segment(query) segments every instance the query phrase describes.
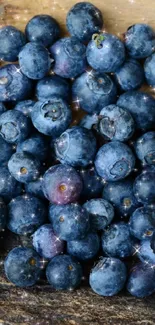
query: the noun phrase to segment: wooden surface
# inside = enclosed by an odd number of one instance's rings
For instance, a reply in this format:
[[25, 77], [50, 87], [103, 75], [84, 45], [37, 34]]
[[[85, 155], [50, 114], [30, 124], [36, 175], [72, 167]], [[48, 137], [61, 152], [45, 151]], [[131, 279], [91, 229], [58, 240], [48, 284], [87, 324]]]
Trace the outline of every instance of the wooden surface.
[[[136, 299], [125, 294], [110, 298], [103, 298], [98, 296], [88, 288], [83, 288], [73, 292], [55, 292], [45, 283], [40, 284], [33, 288], [29, 289], [19, 289], [8, 283], [4, 275], [3, 268], [3, 260], [6, 253], [10, 248], [23, 243], [21, 239], [12, 235], [8, 240], [4, 233], [5, 240], [1, 239], [1, 247], [3, 247], [3, 252], [1, 252], [0, 269], [0, 325], [97, 325], [155, 325], [155, 296], [145, 299]], [[102, 10], [104, 17], [105, 24], [104, 29], [121, 37], [122, 33], [131, 25], [137, 22], [149, 23], [153, 27], [155, 27], [155, 0], [95, 0], [92, 2]], [[45, 13], [53, 15], [59, 22], [62, 28], [62, 35], [66, 34], [65, 23], [65, 19], [68, 9], [77, 1], [69, 0], [59, 0], [54, 1], [50, 0], [0, 0], [0, 26], [11, 24], [23, 30], [28, 20], [34, 15], [41, 13]]]

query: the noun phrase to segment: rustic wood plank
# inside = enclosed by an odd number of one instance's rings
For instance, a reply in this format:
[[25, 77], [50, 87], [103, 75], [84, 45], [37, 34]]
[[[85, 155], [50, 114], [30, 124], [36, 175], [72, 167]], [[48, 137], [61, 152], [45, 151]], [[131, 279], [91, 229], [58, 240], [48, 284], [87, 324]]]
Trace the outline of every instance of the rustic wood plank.
[[[25, 289], [19, 289], [8, 283], [4, 275], [3, 268], [3, 260], [8, 250], [15, 246], [27, 243], [27, 240], [6, 232], [0, 240], [1, 253], [0, 268], [0, 325], [98, 325], [155, 325], [155, 296], [145, 299], [136, 299], [130, 296], [125, 293], [115, 297], [105, 298], [98, 296], [88, 288], [84, 287], [72, 292], [57, 292], [52, 290], [45, 282], [41, 283], [33, 288]], [[104, 15], [105, 25], [104, 29], [119, 36], [131, 25], [137, 22], [149, 23], [153, 27], [155, 27], [155, 22], [154, 13], [155, 5], [154, 0], [144, 1], [146, 0], [93, 0], [93, 3], [101, 9]], [[53, 15], [60, 23], [63, 33], [66, 34], [65, 21], [66, 14], [69, 8], [78, 1], [72, 0], [37, 0], [33, 1], [27, 0], [0, 0], [0, 26], [11, 24], [23, 30], [28, 20], [34, 15], [41, 13], [45, 13]], [[77, 112], [74, 116], [76, 121], [82, 113]], [[144, 89], [148, 91], [154, 95], [154, 90], [145, 87]]]

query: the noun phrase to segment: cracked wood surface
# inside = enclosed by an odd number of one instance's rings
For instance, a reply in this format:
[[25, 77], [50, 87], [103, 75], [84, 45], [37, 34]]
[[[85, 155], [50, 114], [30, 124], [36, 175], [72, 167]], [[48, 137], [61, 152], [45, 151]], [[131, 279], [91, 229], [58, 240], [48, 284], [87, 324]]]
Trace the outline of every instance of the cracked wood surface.
[[[0, 325], [129, 325], [155, 325], [155, 296], [144, 299], [137, 299], [124, 293], [115, 297], [105, 298], [98, 296], [86, 287], [81, 288], [73, 292], [55, 292], [44, 281], [33, 288], [25, 289], [16, 288], [7, 281], [4, 275], [3, 262], [0, 265]], [[90, 0], [101, 9], [104, 15], [105, 28], [108, 32], [113, 33], [121, 37], [122, 34], [128, 27], [137, 22], [149, 23], [155, 29], [155, 21], [154, 14], [155, 4], [154, 0], [147, 1], [143, 0]], [[72, 0], [14, 0], [0, 0], [0, 26], [11, 24], [23, 30], [28, 20], [33, 16], [40, 13], [50, 14], [56, 18], [60, 24], [63, 31], [66, 32], [65, 27], [65, 19], [68, 9], [78, 1]], [[1, 252], [1, 262], [8, 250], [18, 245], [25, 243], [25, 240], [7, 233], [0, 242]], [[75, 111], [74, 118], [78, 120], [81, 117], [81, 113]], [[153, 94], [153, 90], [147, 87], [143, 88]]]

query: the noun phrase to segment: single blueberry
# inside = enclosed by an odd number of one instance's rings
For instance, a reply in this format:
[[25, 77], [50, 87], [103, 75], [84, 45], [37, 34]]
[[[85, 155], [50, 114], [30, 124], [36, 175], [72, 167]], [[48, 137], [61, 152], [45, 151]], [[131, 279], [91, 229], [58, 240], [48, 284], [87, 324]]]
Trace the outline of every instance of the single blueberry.
[[139, 59], [144, 58], [150, 55], [154, 51], [155, 41], [155, 35], [154, 31], [149, 25], [145, 24], [135, 24], [130, 27], [127, 30], [125, 34], [125, 38], [124, 42], [130, 57]]
[[92, 163], [94, 159], [96, 151], [96, 140], [93, 134], [90, 130], [77, 126], [75, 126], [69, 129], [68, 129], [63, 133], [61, 135], [55, 142], [55, 150], [57, 159], [62, 163], [77, 167], [82, 166], [86, 166]]
[[83, 205], [83, 206], [89, 214], [90, 218], [90, 220], [91, 228], [96, 231], [97, 230], [102, 230], [104, 229], [110, 224], [114, 217], [114, 210], [112, 205], [107, 201], [103, 199], [92, 199], [88, 201]]
[[107, 181], [115, 181], [120, 180], [124, 178], [130, 174], [130, 173], [134, 168], [135, 162], [135, 158], [130, 148], [125, 144], [118, 141], [113, 141], [111, 142], [106, 144], [101, 147], [98, 152], [96, 156], [95, 162], [95, 166], [98, 174], [102, 177]]
[[51, 224], [45, 224], [38, 228], [33, 235], [33, 244], [34, 248], [40, 256], [41, 256], [47, 259], [50, 259], [57, 255], [58, 255], [61, 253], [63, 253], [64, 247], [64, 242], [61, 240], [54, 234], [53, 229]]
[[27, 183], [34, 180], [34, 181], [39, 177], [41, 169], [41, 165], [40, 161], [31, 154], [26, 152], [22, 152], [18, 153], [18, 152], [13, 154], [8, 162], [8, 168], [12, 176], [18, 181], [23, 183]]
[[17, 196], [21, 194], [22, 188], [21, 183], [17, 182], [15, 178], [11, 175], [7, 167], [2, 167], [1, 165], [0, 170], [0, 197], [4, 198], [5, 201], [8, 201]]
[[87, 234], [89, 230], [90, 226], [89, 221], [89, 215], [87, 211], [82, 207], [78, 204], [70, 203], [72, 204], [60, 205], [50, 205], [49, 212], [49, 219], [52, 224], [54, 232], [60, 239], [68, 241], [84, 238]]
[[86, 52], [87, 60], [90, 66], [95, 70], [101, 73], [106, 72], [115, 72], [123, 63], [125, 59], [125, 51], [124, 44], [114, 35], [106, 33], [103, 33], [99, 34], [93, 34], [92, 39], [88, 44]]
[[103, 198], [107, 200], [113, 204], [118, 215], [119, 217], [124, 216], [132, 214], [139, 205], [138, 201], [134, 195], [133, 188], [133, 181], [130, 179], [127, 179], [115, 182], [110, 182], [106, 183], [103, 189]]
[[52, 17], [50, 15], [40, 14], [41, 15], [37, 15], [30, 19], [26, 26], [25, 31], [26, 36], [28, 40], [28, 41], [40, 43], [46, 47], [47, 47], [53, 44], [58, 38], [60, 34], [60, 28], [56, 20]]
[[20, 68], [24, 75], [31, 79], [40, 79], [44, 77], [48, 72], [50, 68], [51, 64], [51, 61], [49, 53], [47, 49], [42, 45], [36, 42], [28, 42], [22, 49], [19, 54], [19, 62]]
[[147, 263], [155, 266], [155, 253], [154, 253], [152, 248], [151, 245], [151, 240], [150, 238], [146, 238], [141, 241], [137, 250], [138, 251], [137, 254], [138, 258], [142, 261], [141, 262], [148, 264]]
[[17, 143], [20, 141], [25, 140], [26, 136], [27, 137], [31, 130], [31, 125], [29, 119], [20, 112], [15, 110], [9, 110], [0, 115], [0, 134], [3, 138], [6, 141], [10, 143]]
[[134, 252], [135, 239], [131, 236], [130, 229], [129, 225], [123, 222], [119, 222], [110, 226], [107, 230], [105, 230], [102, 236], [102, 247], [103, 251], [107, 256], [125, 258], [123, 257], [132, 256]]
[[49, 49], [53, 59], [54, 59], [53, 71], [58, 75], [61, 77], [66, 78], [75, 78], [76, 76], [81, 74], [85, 70], [87, 65], [86, 56], [86, 46], [79, 41], [76, 37], [64, 37], [66, 38], [62, 38], [52, 45]]
[[95, 71], [87, 71], [79, 76], [73, 83], [72, 90], [72, 94], [73, 102], [79, 104], [82, 109], [90, 114], [99, 113], [101, 109], [103, 107], [116, 102], [117, 96], [117, 89], [114, 83], [110, 77], [104, 73], [100, 73]]
[[117, 105], [125, 109], [130, 112], [134, 119], [136, 123], [136, 128], [144, 130], [146, 130], [154, 127], [155, 121], [155, 100], [153, 97], [146, 93], [139, 91], [128, 91], [120, 96], [117, 102]]
[[144, 263], [139, 263], [136, 265], [131, 269], [127, 284], [127, 289], [130, 293], [132, 295], [139, 298], [143, 298], [148, 296], [152, 294], [155, 290], [155, 270], [148, 265]]
[[98, 263], [91, 271], [90, 275], [89, 280], [90, 285], [93, 291], [100, 295], [105, 296], [111, 296], [115, 295], [120, 291], [122, 290], [125, 284], [127, 273], [126, 268], [124, 263], [118, 259], [114, 258], [102, 258]]
[[136, 209], [131, 216], [129, 221], [130, 231], [132, 235], [140, 240], [152, 237], [155, 227], [155, 216], [154, 209], [152, 209], [148, 206], [144, 206], [146, 207], [141, 207]]
[[97, 128], [100, 134], [107, 140], [114, 140], [125, 141], [127, 140], [133, 135], [134, 131], [134, 121], [130, 113], [126, 110], [116, 105], [108, 105], [110, 106], [103, 107], [99, 114], [99, 120], [98, 118]]
[[52, 136], [53, 138], [57, 137], [63, 132], [64, 132], [71, 122], [72, 116], [71, 110], [70, 109], [68, 105], [62, 98], [54, 96], [53, 96], [49, 99], [51, 100], [44, 101], [40, 101], [36, 102], [36, 103], [31, 114], [32, 122], [37, 130], [42, 133], [46, 135]]
[[48, 169], [44, 175], [42, 185], [44, 194], [47, 199], [51, 202], [55, 204], [66, 204], [71, 202], [75, 202], [79, 197], [82, 190], [82, 186], [83, 186], [81, 177], [73, 167], [66, 165], [55, 165]]
[[80, 169], [79, 172], [83, 182], [83, 189], [81, 193], [81, 199], [89, 199], [101, 196], [101, 194], [103, 187], [103, 181], [101, 177], [99, 176], [98, 175], [94, 167], [91, 167], [87, 169]]
[[33, 196], [29, 195], [25, 194], [27, 195], [16, 196], [18, 197], [12, 199], [9, 204], [8, 207], [8, 213], [7, 226], [9, 230], [17, 234], [24, 235], [31, 234], [46, 221], [47, 214], [47, 210], [46, 207], [43, 202], [39, 199]]
[[31, 117], [31, 113], [35, 104], [35, 101], [33, 100], [25, 100], [23, 101], [19, 101], [14, 108], [15, 110], [19, 111], [25, 115], [25, 116], [30, 117]]
[[25, 184], [25, 189], [26, 193], [30, 194], [42, 199], [45, 199], [45, 196], [44, 195], [42, 185], [43, 187], [43, 177], [41, 176], [35, 181], [29, 182]]
[[31, 154], [38, 159], [38, 160], [43, 161], [47, 158], [48, 150], [48, 145], [44, 137], [39, 133], [34, 133], [36, 134], [30, 135], [32, 136], [23, 141], [18, 143], [16, 150], [16, 152], [22, 153], [23, 152], [29, 153]]
[[144, 80], [144, 72], [142, 67], [140, 63], [137, 61], [133, 59], [129, 59], [125, 61], [124, 64], [115, 71], [114, 77], [117, 83], [121, 90], [126, 91], [127, 91], [139, 88], [143, 84]]
[[142, 161], [143, 165], [155, 165], [155, 132], [148, 132], [144, 134], [139, 138], [137, 140], [134, 147], [135, 147], [136, 154], [138, 158]]
[[149, 170], [143, 170], [142, 173], [138, 176], [136, 178], [134, 182], [133, 188], [134, 190], [134, 194], [139, 202], [145, 205], [146, 204], [148, 204], [155, 203], [155, 182], [154, 184], [155, 176], [155, 170], [147, 169]]
[[17, 61], [18, 55], [21, 49], [26, 43], [26, 38], [24, 34], [25, 33], [23, 33], [15, 27], [11, 26], [5, 26], [1, 28], [0, 29], [0, 59], [4, 61], [8, 61], [13, 62]]
[[12, 145], [8, 143], [1, 137], [0, 138], [0, 163], [1, 167], [3, 165], [7, 165], [8, 160], [9, 160], [12, 155], [14, 151], [13, 145]]
[[100, 246], [100, 239], [97, 233], [93, 233], [93, 232], [87, 234], [84, 239], [68, 241], [67, 244], [67, 251], [70, 255], [75, 257], [79, 260], [87, 260], [91, 259], [96, 256], [99, 250]]
[[19, 65], [17, 64], [8, 64], [0, 68], [0, 101], [6, 101], [4, 102], [15, 101], [21, 101], [30, 97], [32, 93], [33, 87], [33, 82], [22, 73]]
[[26, 287], [34, 285], [39, 279], [42, 271], [41, 268], [41, 259], [37, 253], [32, 249], [30, 248], [20, 247], [16, 247], [10, 251], [5, 260], [4, 265], [5, 273], [9, 281], [16, 285], [17, 286], [22, 287]]
[[152, 54], [152, 55], [148, 57], [145, 61], [144, 66], [144, 71], [146, 80], [149, 86], [155, 87], [155, 54]]
[[69, 32], [72, 36], [76, 36], [80, 41], [85, 42], [90, 40], [92, 35], [92, 34], [100, 32], [101, 29], [103, 25], [103, 19], [101, 11], [95, 6], [91, 3], [87, 2], [79, 2], [81, 3], [76, 3], [69, 11], [66, 18], [66, 25]]
[[64, 99], [64, 100], [68, 101], [70, 97], [70, 87], [69, 82], [65, 79], [61, 78], [60, 76], [54, 75], [49, 75], [51, 76], [47, 76], [37, 82], [35, 93], [39, 101], [45, 101], [50, 99], [51, 97], [56, 96], [57, 96]]
[[3, 231], [6, 225], [7, 215], [7, 207], [2, 197], [0, 197], [0, 232]]
[[78, 262], [72, 257], [68, 255], [59, 255], [52, 258], [52, 259], [49, 263], [46, 269], [46, 276], [49, 283], [54, 289], [59, 290], [72, 290], [79, 286], [80, 283], [82, 278], [82, 268], [79, 262]]

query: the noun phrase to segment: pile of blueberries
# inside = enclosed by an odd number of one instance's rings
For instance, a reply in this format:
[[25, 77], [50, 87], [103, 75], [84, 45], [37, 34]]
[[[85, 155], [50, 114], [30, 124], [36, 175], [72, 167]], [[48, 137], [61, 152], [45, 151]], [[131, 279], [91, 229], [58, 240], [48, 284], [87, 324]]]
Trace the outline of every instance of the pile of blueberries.
[[[60, 28], [55, 19], [48, 15], [37, 15], [28, 22], [24, 33], [9, 25], [0, 29], [0, 55], [1, 61], [13, 62], [1, 66], [0, 71], [0, 229], [8, 228], [14, 234], [28, 236], [31, 246], [13, 248], [9, 253], [4, 263], [5, 275], [14, 284], [22, 287], [33, 286], [46, 273], [48, 283], [57, 290], [71, 290], [78, 287], [90, 264], [91, 269], [87, 278], [93, 291], [104, 296], [113, 296], [125, 287], [133, 296], [144, 297], [155, 292], [155, 99], [147, 93], [137, 90], [144, 83], [155, 88], [155, 33], [151, 27], [145, 24], [136, 24], [128, 28], [121, 40], [117, 37], [102, 31], [103, 19], [100, 10], [88, 2], [80, 2], [73, 6], [67, 14], [66, 25], [71, 36], [60, 38]], [[87, 112], [78, 125], [72, 126], [72, 116], [71, 103]]]

